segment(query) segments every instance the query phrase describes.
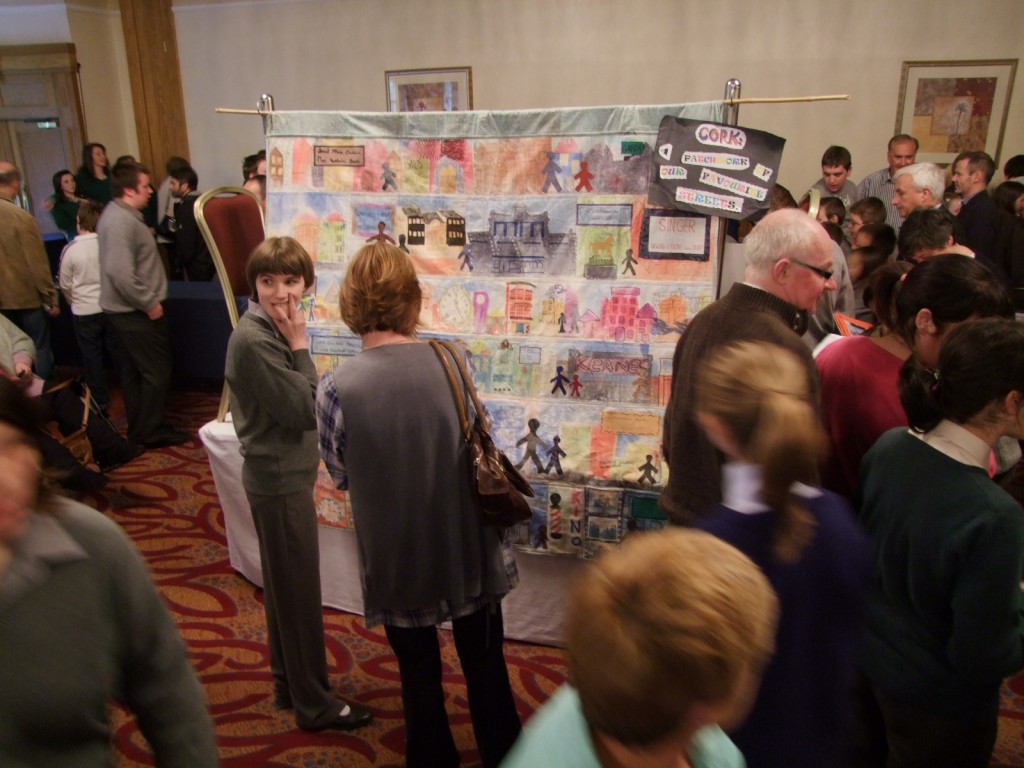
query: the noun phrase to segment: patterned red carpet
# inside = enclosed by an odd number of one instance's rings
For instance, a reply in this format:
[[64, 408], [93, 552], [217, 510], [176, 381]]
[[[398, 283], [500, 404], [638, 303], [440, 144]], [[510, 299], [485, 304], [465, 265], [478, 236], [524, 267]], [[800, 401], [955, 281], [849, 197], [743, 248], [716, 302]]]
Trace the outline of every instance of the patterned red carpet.
[[[279, 766], [283, 768], [398, 766], [403, 765], [404, 733], [397, 666], [382, 632], [367, 632], [360, 617], [325, 609], [326, 642], [332, 681], [340, 695], [372, 707], [377, 719], [370, 727], [351, 734], [315, 735], [296, 730], [290, 714], [274, 710], [260, 591], [229, 567], [222, 516], [203, 446], [197, 439], [181, 447], [148, 452], [136, 461], [112, 473], [108, 488], [82, 497], [121, 524], [145, 556], [189, 646], [191, 658], [203, 684], [215, 723], [224, 768]], [[521, 717], [525, 720], [565, 680], [565, 665], [559, 649], [507, 642], [506, 655]], [[448, 711], [464, 766], [478, 765], [462, 677], [450, 635], [442, 632]], [[1024, 766], [1024, 678], [1022, 674], [1005, 687], [998, 743], [992, 767]], [[219, 390], [176, 392], [170, 407], [175, 424], [196, 434], [200, 426], [215, 416]], [[114, 762], [120, 768], [153, 765], [145, 745], [129, 715], [117, 711]]]
[[[316, 735], [298, 731], [290, 714], [273, 707], [261, 593], [229, 566], [221, 511], [204, 450], [198, 439], [181, 447], [147, 452], [138, 460], [114, 472], [106, 489], [81, 498], [86, 504], [95, 505], [121, 524], [144, 554], [188, 644], [191, 657], [207, 695], [225, 768], [259, 766], [326, 767], [402, 766], [404, 733], [397, 665], [382, 632], [366, 630], [361, 617], [325, 609], [326, 640], [331, 679], [340, 696], [371, 706], [377, 719], [370, 727], [351, 734]], [[509, 668], [521, 716], [525, 719], [565, 680], [565, 668], [559, 649], [509, 642], [506, 647]], [[448, 708], [456, 742], [466, 766], [478, 765], [464, 686], [451, 636], [441, 632]], [[219, 391], [175, 393], [170, 410], [175, 424], [194, 433], [216, 414]], [[132, 718], [121, 712], [116, 713], [116, 765], [124, 768], [154, 764]]]

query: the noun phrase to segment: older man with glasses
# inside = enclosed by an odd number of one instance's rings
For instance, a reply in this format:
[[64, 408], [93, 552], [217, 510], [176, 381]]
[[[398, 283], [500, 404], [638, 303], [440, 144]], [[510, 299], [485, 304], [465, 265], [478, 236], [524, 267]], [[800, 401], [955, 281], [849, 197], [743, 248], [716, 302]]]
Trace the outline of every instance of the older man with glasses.
[[768, 341], [792, 350], [806, 365], [812, 393], [818, 393], [817, 372], [808, 346], [800, 339], [808, 327], [808, 315], [814, 312], [824, 292], [836, 290], [832, 243], [822, 226], [798, 209], [784, 209], [767, 214], [744, 241], [747, 263], [744, 282], [734, 284], [726, 295], [697, 314], [679, 340], [674, 356], [672, 390], [664, 418], [663, 451], [670, 470], [668, 483], [658, 503], [674, 524], [688, 525], [703, 517], [721, 498], [721, 455], [711, 444], [694, 418], [694, 373], [697, 363], [719, 348], [741, 341]]

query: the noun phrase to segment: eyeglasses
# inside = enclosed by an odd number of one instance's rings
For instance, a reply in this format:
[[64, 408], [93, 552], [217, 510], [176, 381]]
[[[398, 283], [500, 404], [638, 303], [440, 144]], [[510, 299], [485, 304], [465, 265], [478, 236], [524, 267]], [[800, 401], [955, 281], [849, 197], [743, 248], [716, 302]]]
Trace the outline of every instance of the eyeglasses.
[[830, 280], [833, 276], [833, 271], [823, 269], [801, 260], [793, 257], [788, 257], [789, 261], [805, 268], [815, 273], [821, 277], [826, 281]]

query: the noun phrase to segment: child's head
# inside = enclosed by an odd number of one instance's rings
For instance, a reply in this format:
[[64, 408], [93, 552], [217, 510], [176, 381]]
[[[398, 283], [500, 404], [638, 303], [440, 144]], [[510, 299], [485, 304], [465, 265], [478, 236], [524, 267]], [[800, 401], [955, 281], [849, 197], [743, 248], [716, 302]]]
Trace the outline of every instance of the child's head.
[[875, 246], [886, 251], [886, 253], [892, 253], [896, 247], [897, 241], [895, 232], [891, 226], [885, 223], [865, 223], [853, 238], [852, 245], [856, 247]]
[[821, 198], [818, 211], [817, 218], [818, 222], [824, 222], [829, 221], [841, 226], [845, 220], [846, 214], [846, 209], [845, 205], [840, 198], [831, 196]]
[[914, 357], [901, 369], [900, 396], [911, 426], [922, 431], [932, 430], [943, 418], [959, 424], [984, 424], [1002, 427], [1000, 434], [1020, 439], [1024, 425], [1021, 419], [1024, 405], [1024, 324], [1008, 318], [990, 318], [969, 321], [951, 331], [939, 355], [937, 373]]
[[994, 316], [1013, 317], [1012, 299], [1007, 288], [985, 265], [973, 258], [957, 254], [942, 254], [919, 263], [900, 280], [893, 298], [893, 329], [926, 365], [934, 367], [938, 365], [939, 352], [947, 334], [957, 325], [971, 319]]
[[752, 702], [759, 677], [774, 648], [777, 599], [761, 570], [735, 548], [708, 534], [690, 529], [673, 528], [653, 533], [631, 534], [618, 549], [608, 551], [586, 569], [573, 584], [567, 618], [569, 680], [578, 691], [585, 719], [596, 732], [627, 747], [645, 749], [676, 739], [687, 742], [696, 730], [719, 720], [708, 718], [710, 711], [719, 709], [726, 726], [738, 724]]
[[830, 221], [822, 221], [821, 225], [828, 235], [831, 240], [836, 244], [842, 247], [846, 239], [845, 235], [840, 225]]
[[713, 444], [730, 457], [760, 466], [762, 474], [762, 496], [766, 505], [777, 513], [773, 549], [778, 560], [795, 562], [812, 535], [813, 529], [803, 504], [792, 493], [793, 483], [814, 484], [817, 479], [817, 468], [826, 444], [820, 421], [811, 404], [810, 380], [807, 368], [791, 351], [767, 342], [741, 342], [723, 348], [704, 361], [697, 370], [696, 397], [697, 420]]
[[844, 147], [834, 145], [827, 148], [821, 159], [822, 174], [824, 183], [827, 189], [834, 194], [840, 192], [849, 177], [852, 167], [852, 158], [849, 150]]
[[887, 262], [889, 253], [874, 245], [852, 249], [847, 259], [850, 280], [854, 285], [866, 283], [877, 269]]
[[309, 255], [298, 241], [290, 237], [269, 237], [254, 249], [246, 265], [246, 277], [250, 290], [250, 296], [254, 298], [258, 297], [257, 283], [260, 275], [291, 275], [301, 277], [304, 283], [304, 290], [308, 290], [313, 284], [315, 277], [313, 264]]
[[79, 203], [77, 214], [77, 228], [80, 233], [91, 233], [95, 232], [98, 221], [103, 209], [102, 205], [94, 201], [86, 199]]
[[883, 202], [878, 197], [866, 197], [851, 204], [848, 213], [847, 219], [849, 226], [851, 241], [853, 241], [861, 227], [867, 224], [875, 224], [884, 223], [886, 219], [886, 210]]

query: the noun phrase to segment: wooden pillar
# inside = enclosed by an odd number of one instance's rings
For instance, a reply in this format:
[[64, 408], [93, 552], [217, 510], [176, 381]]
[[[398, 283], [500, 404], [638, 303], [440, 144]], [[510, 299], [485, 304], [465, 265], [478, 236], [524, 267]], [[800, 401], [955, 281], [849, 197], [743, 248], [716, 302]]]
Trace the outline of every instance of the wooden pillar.
[[175, 27], [170, 0], [119, 0], [140, 153], [139, 160], [152, 170], [154, 186], [164, 178], [166, 158], [173, 154], [189, 158], [189, 151]]

